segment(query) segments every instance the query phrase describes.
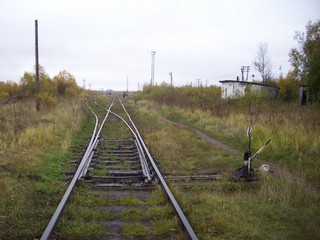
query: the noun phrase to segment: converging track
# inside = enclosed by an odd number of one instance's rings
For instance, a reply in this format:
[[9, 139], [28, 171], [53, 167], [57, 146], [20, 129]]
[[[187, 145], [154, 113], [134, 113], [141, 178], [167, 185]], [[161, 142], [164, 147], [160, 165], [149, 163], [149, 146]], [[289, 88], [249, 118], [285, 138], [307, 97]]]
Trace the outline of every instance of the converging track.
[[[111, 217], [100, 222], [106, 229], [102, 239], [129, 239], [126, 237], [133, 237], [135, 239], [175, 239], [189, 236], [190, 239], [198, 239], [189, 222], [168, 186], [157, 165], [151, 155], [131, 118], [120, 99], [113, 98], [109, 107], [104, 107], [103, 104], [97, 102], [86, 103], [88, 107], [96, 119], [94, 129], [87, 148], [81, 160], [77, 163], [77, 167], [67, 189], [44, 232], [41, 239], [49, 239], [47, 238], [59, 239], [59, 230], [57, 234], [56, 229], [63, 214], [70, 196], [77, 185], [77, 182], [81, 181], [89, 185], [92, 189], [93, 194], [106, 199], [112, 199], [112, 204], [95, 207], [110, 213]], [[164, 236], [154, 229], [159, 228], [157, 221], [153, 221], [152, 215], [145, 214], [150, 207], [150, 200], [157, 194], [165, 194], [168, 200], [180, 222], [182, 227], [182, 232], [173, 230]], [[142, 234], [124, 233], [123, 229], [130, 224], [134, 227], [140, 226], [147, 231], [147, 234]], [[141, 213], [142, 217], [131, 219], [117, 217], [122, 214], [124, 210], [135, 211]], [[133, 196], [139, 200], [139, 207], [133, 206], [129, 206], [118, 199]]]

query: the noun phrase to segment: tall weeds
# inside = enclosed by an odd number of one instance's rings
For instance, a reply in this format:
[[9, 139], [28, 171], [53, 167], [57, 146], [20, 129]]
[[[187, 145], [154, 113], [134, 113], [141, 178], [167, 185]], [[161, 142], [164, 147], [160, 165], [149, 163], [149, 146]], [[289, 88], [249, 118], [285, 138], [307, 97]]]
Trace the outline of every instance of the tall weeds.
[[75, 134], [80, 128], [83, 121], [84, 113], [82, 109], [82, 101], [79, 99], [63, 99], [54, 106], [44, 106], [40, 112], [36, 112], [35, 103], [28, 101], [19, 101], [15, 103], [0, 105], [0, 169], [0, 239], [32, 239], [38, 237], [45, 226], [51, 211], [49, 205], [55, 204], [56, 198], [63, 189], [60, 181], [62, 169], [69, 147]]
[[[247, 149], [246, 130], [248, 123], [247, 116], [237, 108], [226, 116], [222, 117], [215, 116], [212, 112], [199, 109], [187, 109], [176, 106], [160, 105], [150, 101], [142, 101], [131, 110], [135, 111], [134, 120], [136, 122], [153, 155], [163, 172], [173, 174], [187, 175], [208, 174], [208, 169], [224, 173], [220, 182], [213, 182], [205, 184], [175, 185], [174, 181], [168, 180], [170, 187], [198, 235], [199, 239], [319, 239], [320, 233], [318, 227], [320, 222], [319, 205], [319, 193], [312, 189], [308, 189], [305, 179], [284, 171], [280, 172], [280, 176], [268, 173], [264, 174], [256, 173], [260, 181], [253, 183], [242, 183], [230, 181], [230, 172], [242, 165], [242, 157], [229, 154], [220, 149], [208, 144], [191, 131], [168, 123], [164, 118], [183, 123], [203, 131], [241, 149]], [[296, 111], [290, 110], [280, 105], [271, 110], [276, 114], [271, 118], [263, 111], [258, 115], [253, 134], [254, 149], [256, 150], [272, 133], [283, 135], [279, 140], [273, 139], [278, 137], [271, 136], [273, 140], [264, 152], [263, 158], [276, 162], [275, 156], [281, 147], [276, 145], [285, 140], [290, 144], [296, 141], [313, 141], [308, 138], [299, 140], [293, 138], [300, 135], [294, 131], [305, 129], [299, 119], [299, 114], [294, 114], [297, 110], [306, 111], [297, 107]], [[305, 163], [310, 161], [302, 156], [301, 157]], [[288, 152], [295, 144], [287, 149], [282, 151]], [[297, 125], [290, 123], [297, 120]], [[288, 119], [282, 116], [288, 114]], [[289, 130], [290, 136], [285, 133]], [[297, 143], [300, 148], [301, 143]]]
[[319, 160], [320, 150], [320, 114], [319, 107], [309, 106], [302, 107], [296, 104], [279, 102], [272, 99], [267, 96], [250, 93], [243, 97], [236, 99], [221, 100], [218, 88], [194, 88], [190, 87], [174, 88], [171, 87], [169, 91], [167, 86], [158, 86], [160, 87], [147, 89], [147, 93], [142, 92], [138, 97], [141, 99], [145, 98], [154, 100], [159, 106], [163, 115], [172, 120], [184, 123], [201, 130], [241, 150], [246, 150], [247, 146], [246, 130], [249, 126], [253, 126], [253, 150], [256, 150], [269, 138], [273, 139], [261, 157], [266, 160], [277, 163], [292, 170], [306, 178], [320, 188], [320, 164]]

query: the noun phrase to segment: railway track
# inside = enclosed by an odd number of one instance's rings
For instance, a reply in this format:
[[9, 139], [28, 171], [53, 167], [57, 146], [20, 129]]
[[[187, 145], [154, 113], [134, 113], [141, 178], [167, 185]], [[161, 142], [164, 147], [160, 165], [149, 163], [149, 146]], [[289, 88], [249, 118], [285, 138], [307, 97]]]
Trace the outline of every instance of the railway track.
[[[157, 165], [148, 150], [138, 131], [121, 101], [114, 98], [108, 108], [97, 102], [86, 103], [96, 120], [94, 130], [82, 159], [70, 159], [70, 165], [75, 167], [73, 171], [69, 171], [69, 185], [43, 234], [41, 239], [54, 239], [67, 238], [62, 229], [74, 224], [68, 210], [71, 201], [69, 199], [73, 191], [81, 184], [90, 189], [90, 193], [100, 199], [97, 203], [82, 207], [88, 212], [93, 211], [100, 212], [99, 225], [104, 228], [103, 232], [98, 238], [103, 239], [198, 239], [189, 222], [168, 186]], [[72, 238], [86, 239], [86, 236], [68, 236]], [[78, 204], [75, 209], [80, 209], [82, 204]], [[86, 221], [91, 221], [87, 217]]]

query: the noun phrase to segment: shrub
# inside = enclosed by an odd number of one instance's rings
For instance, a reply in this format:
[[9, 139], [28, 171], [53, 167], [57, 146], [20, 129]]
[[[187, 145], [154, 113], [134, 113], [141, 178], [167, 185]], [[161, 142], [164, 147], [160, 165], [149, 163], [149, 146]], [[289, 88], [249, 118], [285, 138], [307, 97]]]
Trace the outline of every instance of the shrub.
[[39, 94], [39, 98], [42, 108], [46, 109], [47, 108], [52, 108], [56, 106], [58, 102], [58, 98], [57, 97], [50, 94], [46, 92]]

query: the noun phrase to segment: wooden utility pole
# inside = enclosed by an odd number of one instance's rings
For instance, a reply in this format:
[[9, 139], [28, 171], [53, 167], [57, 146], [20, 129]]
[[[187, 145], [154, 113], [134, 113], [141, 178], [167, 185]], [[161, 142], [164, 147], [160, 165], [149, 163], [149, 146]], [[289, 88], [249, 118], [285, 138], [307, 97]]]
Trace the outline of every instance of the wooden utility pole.
[[36, 97], [36, 111], [40, 111], [40, 107], [39, 92], [40, 88], [39, 73], [39, 62], [38, 45], [38, 22], [39, 21], [35, 20], [35, 59], [36, 63], [35, 67], [36, 77], [35, 85]]

